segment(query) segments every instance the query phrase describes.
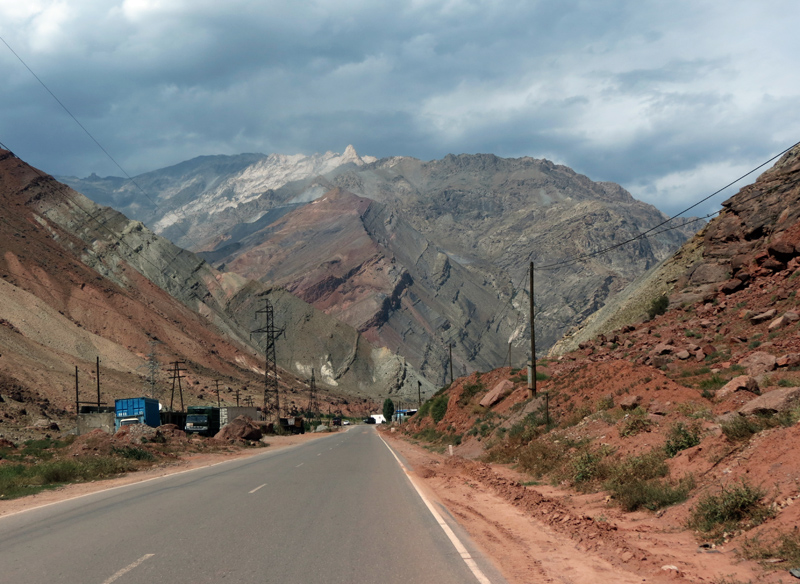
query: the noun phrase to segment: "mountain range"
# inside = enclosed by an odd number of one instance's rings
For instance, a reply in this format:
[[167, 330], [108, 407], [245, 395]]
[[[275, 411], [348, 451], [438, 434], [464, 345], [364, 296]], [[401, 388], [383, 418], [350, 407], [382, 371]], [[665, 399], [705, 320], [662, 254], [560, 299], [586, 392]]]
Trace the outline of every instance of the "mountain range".
[[637, 201], [619, 185], [592, 181], [566, 167], [534, 158], [504, 159], [489, 154], [453, 155], [427, 162], [408, 157], [375, 158], [359, 156], [351, 145], [342, 154], [303, 156], [246, 154], [202, 157], [126, 180], [115, 177], [61, 178], [66, 183], [101, 204], [109, 205], [152, 227], [155, 232], [200, 255], [219, 270], [280, 287], [361, 333], [370, 343], [398, 354], [435, 386], [447, 382], [451, 349], [456, 374], [489, 369], [507, 362], [524, 363], [529, 345], [527, 270], [530, 261], [536, 264], [535, 290], [537, 351], [544, 351], [643, 272], [668, 257], [697, 227], [680, 221], [671, 229], [575, 264], [569, 260], [611, 247], [667, 220], [666, 216], [650, 205]]

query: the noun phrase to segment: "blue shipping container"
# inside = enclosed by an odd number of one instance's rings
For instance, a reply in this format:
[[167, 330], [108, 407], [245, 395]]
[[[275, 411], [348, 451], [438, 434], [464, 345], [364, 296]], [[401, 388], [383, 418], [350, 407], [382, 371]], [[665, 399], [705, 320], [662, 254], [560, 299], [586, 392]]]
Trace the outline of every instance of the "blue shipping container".
[[121, 425], [138, 422], [153, 427], [158, 427], [160, 423], [159, 404], [158, 400], [150, 398], [143, 397], [141, 398], [132, 398], [115, 400], [115, 424], [117, 431]]

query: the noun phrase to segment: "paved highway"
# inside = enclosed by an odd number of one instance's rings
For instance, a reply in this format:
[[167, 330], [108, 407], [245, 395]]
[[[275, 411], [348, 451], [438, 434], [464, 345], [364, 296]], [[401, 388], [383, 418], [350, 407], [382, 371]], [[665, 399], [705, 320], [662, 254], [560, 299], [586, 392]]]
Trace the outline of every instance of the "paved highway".
[[148, 584], [166, 582], [207, 583], [359, 583], [363, 582], [460, 584], [477, 582], [503, 584], [502, 578], [477, 555], [454, 522], [435, 517], [430, 508], [447, 519], [445, 511], [425, 503], [374, 428], [356, 425], [348, 430], [293, 447], [123, 487], [0, 518], [0, 582], [12, 584]]

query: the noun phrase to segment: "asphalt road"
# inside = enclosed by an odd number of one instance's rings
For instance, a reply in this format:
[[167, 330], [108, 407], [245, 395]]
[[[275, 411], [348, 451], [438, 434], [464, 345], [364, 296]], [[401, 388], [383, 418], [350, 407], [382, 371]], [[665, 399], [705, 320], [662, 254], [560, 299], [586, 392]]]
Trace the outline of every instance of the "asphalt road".
[[[123, 487], [0, 518], [0, 582], [11, 584], [136, 584], [170, 582], [201, 583], [359, 583], [363, 582], [460, 584], [480, 581], [443, 530], [373, 427], [355, 426], [346, 431], [293, 447]], [[477, 562], [478, 568], [492, 584], [504, 582], [488, 563], [479, 557], [454, 522], [447, 521]]]

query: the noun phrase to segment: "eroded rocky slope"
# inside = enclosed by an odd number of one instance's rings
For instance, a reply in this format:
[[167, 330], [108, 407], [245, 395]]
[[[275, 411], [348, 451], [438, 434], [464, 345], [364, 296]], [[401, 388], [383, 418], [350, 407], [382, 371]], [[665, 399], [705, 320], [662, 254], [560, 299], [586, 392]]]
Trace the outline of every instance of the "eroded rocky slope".
[[318, 386], [337, 392], [333, 399], [377, 400], [388, 393], [417, 394], [417, 379], [430, 388], [401, 358], [362, 339], [358, 332], [281, 289], [249, 281], [237, 275], [220, 273], [194, 254], [181, 249], [109, 207], [101, 207], [3, 150], [0, 154], [0, 189], [5, 211], [0, 224], [3, 255], [0, 261], [0, 394], [12, 408], [6, 412], [16, 423], [25, 424], [74, 411], [75, 366], [79, 367], [85, 401], [95, 400], [93, 381], [95, 358], [101, 357], [102, 399], [113, 404], [113, 399], [151, 393], [146, 385], [148, 354], [154, 353], [160, 398], [169, 386], [168, 363], [183, 359], [189, 372], [186, 396], [187, 403], [217, 402], [210, 389], [219, 381], [227, 393], [222, 399], [230, 404], [236, 389], [259, 405], [263, 394], [263, 362], [257, 337], [251, 338], [250, 332], [262, 326], [256, 314], [267, 298], [275, 305], [276, 325], [287, 330], [277, 345], [282, 387], [300, 407], [307, 401], [304, 384], [314, 368]]
[[[437, 386], [446, 380], [451, 343], [457, 371], [484, 370], [504, 363], [510, 353], [524, 354], [528, 345], [526, 271], [530, 260], [543, 267], [613, 245], [667, 219], [654, 208], [635, 200], [617, 184], [595, 182], [546, 160], [500, 158], [490, 155], [459, 155], [428, 163], [404, 156], [380, 160], [359, 157], [350, 146], [342, 156], [287, 157], [274, 155], [253, 161], [246, 157], [207, 157], [135, 178], [159, 205], [135, 217], [150, 221], [157, 231], [194, 250], [201, 251], [214, 265], [286, 286], [316, 306], [366, 334], [372, 341], [398, 352]], [[689, 227], [673, 230], [598, 258], [543, 271], [536, 278], [537, 346], [545, 350], [569, 328], [581, 322], [644, 271], [668, 256], [693, 230]], [[121, 196], [132, 194], [134, 187], [112, 179], [67, 179], [73, 186], [104, 200], [122, 201]], [[335, 189], [356, 195], [347, 199], [326, 195]]]

